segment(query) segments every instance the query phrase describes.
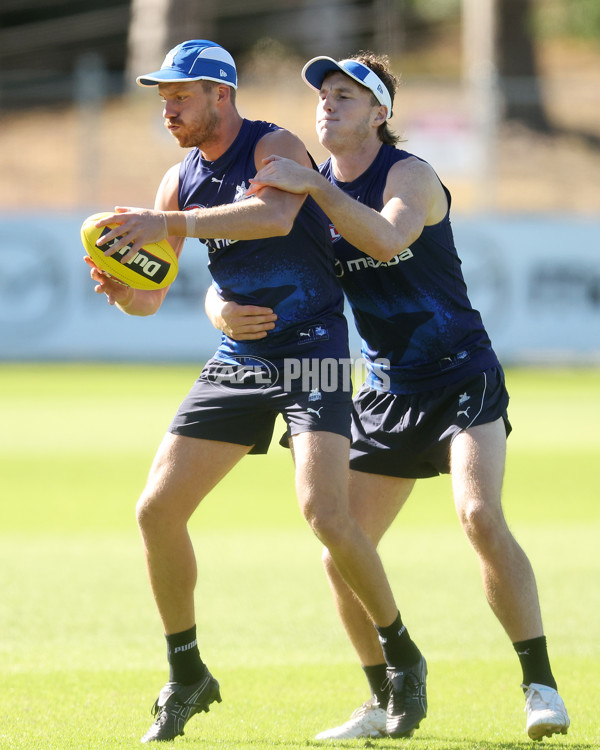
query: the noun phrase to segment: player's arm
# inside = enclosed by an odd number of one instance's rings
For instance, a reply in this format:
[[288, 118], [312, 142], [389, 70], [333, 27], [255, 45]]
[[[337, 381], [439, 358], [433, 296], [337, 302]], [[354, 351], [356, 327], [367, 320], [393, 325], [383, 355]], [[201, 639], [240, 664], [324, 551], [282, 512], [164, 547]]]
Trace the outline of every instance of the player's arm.
[[241, 305], [233, 301], [225, 301], [219, 295], [215, 287], [211, 285], [208, 290], [205, 299], [205, 310], [213, 326], [235, 340], [256, 340], [264, 338], [269, 330], [274, 328], [277, 315], [269, 308], [250, 305]]
[[380, 213], [355, 200], [314, 170], [302, 169], [284, 159], [270, 156], [252, 182], [256, 186], [275, 186], [282, 190], [289, 190], [310, 194], [328, 216], [339, 233], [349, 242], [362, 251], [381, 261], [388, 261], [404, 250], [419, 237], [426, 225], [433, 225], [442, 220], [447, 210], [447, 198], [434, 170], [426, 163], [412, 157], [394, 164], [389, 171], [384, 196], [384, 206]]
[[[126, 263], [144, 244], [161, 240], [167, 234], [179, 237], [218, 238], [237, 240], [250, 240], [285, 235], [289, 233], [305, 197], [269, 188], [249, 198], [235, 203], [183, 212], [175, 210], [159, 211], [121, 209], [97, 223], [97, 227], [119, 222], [119, 226], [101, 238], [102, 245], [123, 234], [123, 239], [113, 244], [106, 254], [111, 255], [125, 245], [133, 242], [131, 249], [121, 260]], [[257, 145], [255, 151], [256, 170], [259, 169], [267, 155], [275, 153], [305, 165], [310, 163], [305, 147], [299, 139], [288, 131], [278, 130], [264, 136]]]
[[[100, 294], [105, 294], [110, 305], [115, 305], [124, 312], [131, 315], [144, 316], [154, 314], [160, 307], [167, 293], [169, 287], [156, 290], [137, 290], [120, 283], [98, 269], [90, 258], [86, 256], [85, 261], [90, 267], [91, 278], [97, 283], [95, 291]], [[175, 165], [165, 175], [158, 189], [155, 201], [155, 210], [171, 210], [178, 207], [178, 193], [179, 165]], [[169, 235], [168, 240], [179, 258], [183, 247], [183, 238]]]

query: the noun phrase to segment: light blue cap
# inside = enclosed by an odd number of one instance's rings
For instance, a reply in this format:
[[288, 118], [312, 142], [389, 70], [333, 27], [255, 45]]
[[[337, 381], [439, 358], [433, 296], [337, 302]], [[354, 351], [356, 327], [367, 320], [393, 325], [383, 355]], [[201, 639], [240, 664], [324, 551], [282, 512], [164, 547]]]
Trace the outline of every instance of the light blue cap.
[[237, 89], [237, 75], [235, 63], [231, 55], [222, 46], [207, 40], [191, 40], [181, 43], [168, 52], [159, 71], [140, 76], [136, 80], [139, 86], [154, 86], [163, 83], [204, 80], [209, 80], [223, 83]]

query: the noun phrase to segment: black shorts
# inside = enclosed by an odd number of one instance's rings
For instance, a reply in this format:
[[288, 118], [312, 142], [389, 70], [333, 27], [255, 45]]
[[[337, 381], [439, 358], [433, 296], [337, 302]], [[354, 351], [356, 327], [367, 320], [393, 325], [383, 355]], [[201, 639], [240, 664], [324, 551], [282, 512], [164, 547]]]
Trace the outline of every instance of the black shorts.
[[496, 367], [444, 388], [413, 394], [394, 394], [376, 390], [364, 385], [354, 398], [352, 425], [352, 439], [350, 465], [351, 469], [376, 474], [406, 478], [424, 478], [450, 473], [450, 446], [454, 437], [469, 427], [492, 422], [503, 417], [507, 435], [512, 431], [507, 415], [508, 397], [502, 367]]
[[[189, 437], [220, 441], [252, 447], [250, 454], [263, 454], [268, 451], [276, 418], [281, 413], [286, 423], [289, 434], [294, 435], [304, 432], [325, 431], [342, 435], [350, 439], [351, 429], [352, 387], [340, 368], [338, 387], [308, 387], [300, 378], [285, 382], [282, 372], [268, 363], [266, 368], [247, 366], [230, 368], [225, 377], [221, 377], [227, 365], [213, 359], [208, 362], [179, 408], [169, 427], [171, 433]], [[253, 359], [254, 363], [267, 362]]]

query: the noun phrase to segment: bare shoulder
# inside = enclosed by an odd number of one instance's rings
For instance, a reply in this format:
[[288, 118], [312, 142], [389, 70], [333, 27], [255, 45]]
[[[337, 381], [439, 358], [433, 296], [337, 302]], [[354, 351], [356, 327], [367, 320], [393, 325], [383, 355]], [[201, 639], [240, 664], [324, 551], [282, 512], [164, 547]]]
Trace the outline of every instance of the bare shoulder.
[[423, 207], [427, 215], [426, 225], [437, 223], [443, 219], [448, 209], [448, 200], [440, 180], [431, 165], [413, 156], [394, 163], [388, 173], [384, 195], [384, 203], [396, 197], [400, 199], [407, 205], [419, 202]]
[[440, 180], [431, 165], [424, 161], [412, 156], [394, 163], [388, 173], [388, 184], [409, 185], [414, 188], [419, 187], [423, 188], [441, 186]]
[[262, 137], [258, 143], [255, 151], [256, 155], [257, 167], [262, 165], [262, 159], [274, 154], [292, 159], [306, 166], [310, 166], [310, 162], [305, 145], [299, 137], [287, 130], [283, 129], [279, 129], [268, 133]]

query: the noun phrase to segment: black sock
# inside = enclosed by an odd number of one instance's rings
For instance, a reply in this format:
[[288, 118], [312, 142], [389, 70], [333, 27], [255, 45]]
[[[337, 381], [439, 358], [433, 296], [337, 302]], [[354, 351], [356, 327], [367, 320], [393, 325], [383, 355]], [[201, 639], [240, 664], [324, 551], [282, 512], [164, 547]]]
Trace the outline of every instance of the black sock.
[[384, 663], [378, 665], [364, 666], [362, 668], [367, 678], [372, 696], [384, 710], [386, 710], [389, 698], [389, 687], [387, 687], [387, 672], [386, 674], [387, 665]]
[[419, 649], [410, 637], [406, 628], [403, 624], [401, 619], [400, 612], [395, 621], [389, 626], [376, 628], [383, 651], [386, 662], [388, 666], [396, 669], [404, 669], [415, 665], [419, 660], [421, 655]]
[[523, 673], [523, 684], [528, 686], [531, 682], [549, 686], [556, 689], [557, 685], [552, 673], [549, 660], [545, 635], [540, 637], [513, 643], [513, 646], [519, 658]]
[[178, 633], [166, 635], [167, 647], [167, 654], [170, 670], [169, 681], [188, 685], [198, 682], [204, 675], [206, 668], [200, 657], [196, 636], [196, 625], [188, 630]]

